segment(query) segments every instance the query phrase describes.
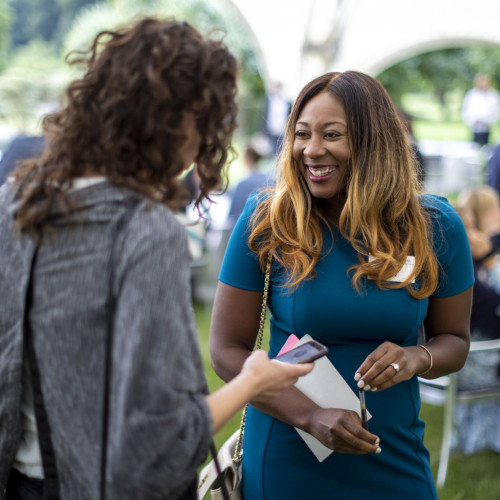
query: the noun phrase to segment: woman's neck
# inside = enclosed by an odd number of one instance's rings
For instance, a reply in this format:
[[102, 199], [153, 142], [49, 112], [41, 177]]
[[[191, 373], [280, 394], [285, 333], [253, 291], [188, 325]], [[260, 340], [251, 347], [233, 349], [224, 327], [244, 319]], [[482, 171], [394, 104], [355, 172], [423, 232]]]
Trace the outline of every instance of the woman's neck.
[[317, 207], [321, 213], [329, 223], [337, 227], [339, 227], [340, 216], [345, 205], [346, 199], [347, 197], [345, 193], [342, 193], [332, 198], [326, 199], [317, 199]]

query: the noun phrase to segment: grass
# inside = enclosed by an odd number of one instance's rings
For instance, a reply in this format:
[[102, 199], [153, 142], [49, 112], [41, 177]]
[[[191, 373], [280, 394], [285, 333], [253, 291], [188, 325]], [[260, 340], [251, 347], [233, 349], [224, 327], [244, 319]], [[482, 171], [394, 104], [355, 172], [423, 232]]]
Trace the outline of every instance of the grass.
[[[427, 139], [442, 141], [471, 141], [471, 130], [461, 121], [461, 110], [463, 95], [461, 92], [456, 91], [448, 93], [448, 115], [445, 119], [441, 108], [434, 95], [424, 92], [404, 95], [401, 104], [404, 110], [411, 114], [414, 118], [413, 125], [414, 133], [418, 140]], [[492, 129], [490, 136], [491, 145], [500, 143], [500, 123], [497, 123]]]
[[[493, 452], [483, 452], [468, 456], [457, 454], [451, 456], [446, 484], [438, 493], [440, 500], [477, 500], [481, 499], [496, 500], [500, 499], [500, 454]], [[426, 423], [425, 443], [430, 452], [431, 458], [431, 467], [435, 478], [436, 477], [440, 450], [443, 413], [441, 408], [424, 404], [422, 407], [421, 416]], [[195, 312], [206, 376], [211, 391], [215, 390], [223, 384], [210, 366], [208, 342], [208, 337], [210, 318], [210, 307], [195, 304]], [[217, 449], [231, 433], [239, 427], [240, 415], [236, 415], [215, 437]]]
[[[438, 491], [440, 500], [475, 500], [483, 499], [496, 500], [500, 499], [500, 454], [490, 451], [486, 451], [472, 455], [451, 454], [445, 486]], [[442, 431], [443, 413], [441, 408], [422, 404], [421, 417], [426, 423], [426, 433], [424, 441], [430, 453], [431, 459], [431, 467], [435, 478], [437, 477]]]
[[[222, 386], [223, 382], [214, 371], [210, 363], [209, 347], [208, 342], [209, 337], [210, 315], [210, 307], [205, 305], [195, 304], [195, 311], [196, 323], [198, 328], [203, 362], [208, 385], [211, 392]], [[224, 428], [215, 435], [215, 442], [217, 448], [239, 427], [241, 419], [241, 412], [232, 418]], [[268, 324], [266, 324], [265, 336], [268, 336]], [[262, 344], [265, 345], [266, 341], [265, 339]]]

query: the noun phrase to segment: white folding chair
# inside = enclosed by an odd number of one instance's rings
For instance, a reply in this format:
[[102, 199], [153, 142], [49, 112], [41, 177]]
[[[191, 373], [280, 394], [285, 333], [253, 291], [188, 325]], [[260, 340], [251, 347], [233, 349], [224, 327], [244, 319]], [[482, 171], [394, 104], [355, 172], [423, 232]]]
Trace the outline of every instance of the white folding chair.
[[[462, 390], [457, 388], [457, 374], [455, 373], [450, 375], [437, 378], [432, 380], [419, 377], [420, 392], [422, 401], [428, 404], [444, 407], [443, 426], [443, 432], [441, 445], [440, 458], [436, 483], [438, 487], [444, 486], [446, 478], [450, 454], [451, 440], [454, 422], [454, 409], [456, 401], [472, 403], [490, 399], [500, 399], [500, 386], [470, 390]], [[470, 352], [489, 352], [496, 351], [500, 352], [500, 338], [495, 340], [477, 341], [471, 342]]]

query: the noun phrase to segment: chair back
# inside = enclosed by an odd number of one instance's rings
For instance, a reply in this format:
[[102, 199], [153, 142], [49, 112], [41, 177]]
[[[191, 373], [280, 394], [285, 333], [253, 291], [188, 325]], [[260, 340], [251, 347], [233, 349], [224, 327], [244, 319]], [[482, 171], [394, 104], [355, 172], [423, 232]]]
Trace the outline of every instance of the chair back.
[[[431, 405], [444, 407], [443, 433], [437, 479], [437, 486], [441, 487], [445, 484], [450, 452], [455, 402], [475, 402], [493, 399], [498, 399], [500, 405], [500, 377], [489, 377], [488, 383], [480, 383], [461, 387], [459, 372], [433, 379], [419, 378], [420, 395], [423, 402]], [[497, 362], [490, 368], [496, 372], [500, 358], [500, 339], [471, 341], [469, 354], [481, 352], [490, 357]]]

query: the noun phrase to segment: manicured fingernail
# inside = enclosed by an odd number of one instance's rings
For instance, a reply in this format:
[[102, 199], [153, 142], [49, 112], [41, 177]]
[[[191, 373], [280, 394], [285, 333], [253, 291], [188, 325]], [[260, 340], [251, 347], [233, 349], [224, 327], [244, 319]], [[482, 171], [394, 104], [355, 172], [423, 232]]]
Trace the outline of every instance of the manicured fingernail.
[[368, 384], [364, 386], [364, 390], [367, 391], [369, 391], [371, 388], [372, 387]]
[[365, 384], [366, 383], [362, 380], [360, 380], [357, 385], [357, 386], [359, 389], [363, 389], [363, 388]]
[[380, 447], [377, 447], [376, 452], [374, 452], [378, 454], [381, 453], [381, 451], [382, 451]]
[[375, 442], [375, 444], [377, 447], [380, 443], [380, 438], [377, 438]]
[[379, 389], [376, 387], [372, 387], [371, 390], [373, 392], [375, 392]]
[[354, 380], [356, 381], [360, 380], [361, 376], [361, 375], [359, 372], [355, 374]]

